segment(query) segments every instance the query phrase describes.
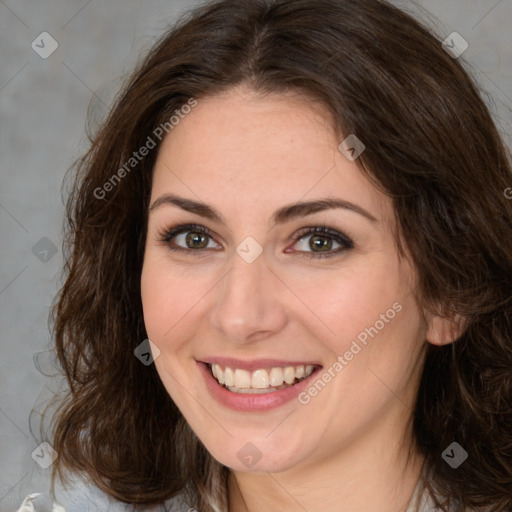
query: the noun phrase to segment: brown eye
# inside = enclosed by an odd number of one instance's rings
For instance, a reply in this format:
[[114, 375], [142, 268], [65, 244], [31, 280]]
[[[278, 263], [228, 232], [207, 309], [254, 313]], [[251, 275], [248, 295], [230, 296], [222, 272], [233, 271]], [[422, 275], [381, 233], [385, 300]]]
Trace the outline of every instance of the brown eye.
[[[324, 226], [317, 226], [312, 228], [308, 228], [300, 233], [295, 239], [295, 246], [299, 246], [298, 249], [304, 255], [312, 258], [331, 257], [354, 247], [352, 240], [342, 233]], [[338, 245], [333, 247], [333, 243]]]
[[194, 232], [188, 232], [186, 235], [185, 240], [187, 247], [192, 248], [206, 248], [208, 244], [208, 235], [200, 233]]
[[212, 233], [205, 227], [198, 225], [181, 225], [169, 229], [160, 234], [158, 241], [167, 245], [170, 250], [176, 251], [201, 252], [200, 249], [217, 249], [221, 247], [214, 242]]

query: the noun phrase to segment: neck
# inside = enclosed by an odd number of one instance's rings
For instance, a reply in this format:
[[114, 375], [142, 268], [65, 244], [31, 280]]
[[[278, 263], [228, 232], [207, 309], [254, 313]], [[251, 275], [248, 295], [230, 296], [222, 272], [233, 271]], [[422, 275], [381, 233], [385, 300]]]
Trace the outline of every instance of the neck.
[[396, 425], [391, 425], [387, 428], [379, 427], [380, 435], [376, 436], [369, 432], [348, 446], [329, 455], [325, 454], [314, 461], [295, 466], [288, 470], [277, 473], [231, 471], [228, 481], [229, 501], [229, 512], [256, 512], [262, 510], [275, 510], [281, 512], [295, 512], [299, 510], [317, 510], [320, 504], [323, 512], [393, 512], [406, 510], [421, 473], [423, 458], [413, 450], [408, 458], [408, 446], [402, 446], [396, 436]]

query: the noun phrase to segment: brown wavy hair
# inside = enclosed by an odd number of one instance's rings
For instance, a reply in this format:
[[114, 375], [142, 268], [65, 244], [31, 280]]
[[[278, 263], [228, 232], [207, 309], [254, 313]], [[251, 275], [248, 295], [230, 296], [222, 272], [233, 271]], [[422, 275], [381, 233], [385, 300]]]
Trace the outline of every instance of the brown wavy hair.
[[[188, 493], [191, 505], [202, 512], [227, 511], [227, 468], [214, 460], [192, 431], [162, 385], [154, 365], [146, 367], [134, 356], [134, 349], [147, 337], [142, 316], [140, 281], [153, 168], [159, 144], [107, 191], [104, 184], [144, 145], [155, 129], [188, 102], [244, 84], [263, 94], [295, 91], [318, 99], [331, 111], [340, 139], [355, 133], [367, 148], [358, 160], [361, 170], [392, 199], [399, 231], [419, 276], [418, 299], [424, 308], [447, 315], [460, 314], [465, 320], [465, 330], [455, 343], [440, 347], [429, 344], [413, 419], [414, 440], [424, 457], [429, 489], [442, 511], [481, 507], [492, 512], [512, 511], [512, 203], [503, 191], [512, 185], [511, 157], [472, 78], [459, 59], [452, 58], [442, 47], [440, 40], [410, 15], [380, 0], [221, 0], [201, 6], [187, 14], [155, 44], [126, 83], [83, 158], [77, 162], [67, 205], [64, 283], [54, 306], [52, 319], [57, 355], [70, 390], [54, 418], [53, 445], [58, 453], [51, 479], [63, 478], [64, 469], [84, 473], [103, 491], [123, 502], [141, 505], [159, 504], [181, 492]], [[469, 453], [469, 458], [454, 471], [440, 455], [455, 440]]]

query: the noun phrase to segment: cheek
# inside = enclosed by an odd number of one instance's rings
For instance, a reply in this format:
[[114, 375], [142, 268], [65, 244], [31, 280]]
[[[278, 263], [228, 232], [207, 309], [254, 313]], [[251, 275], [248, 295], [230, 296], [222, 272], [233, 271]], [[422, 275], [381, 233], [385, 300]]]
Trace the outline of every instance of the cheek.
[[309, 317], [308, 323], [313, 333], [327, 344], [331, 350], [339, 354], [348, 349], [352, 341], [359, 335], [364, 340], [365, 329], [369, 328], [378, 322], [377, 327], [382, 328], [381, 315], [385, 315], [385, 329], [395, 321], [399, 307], [394, 304], [403, 302], [408, 292], [401, 282], [399, 272], [393, 262], [375, 259], [362, 265], [350, 265], [336, 273], [328, 273], [312, 275], [310, 279], [295, 282], [293, 288], [308, 307], [309, 312], [302, 315], [303, 320]]
[[145, 256], [141, 277], [141, 294], [145, 327], [148, 337], [160, 350], [160, 355], [155, 360], [155, 367], [162, 381], [170, 396], [181, 410], [187, 410], [187, 394], [183, 392], [183, 385], [188, 382], [187, 374], [192, 368], [182, 366], [181, 362], [187, 360], [187, 356], [184, 352], [188, 350], [187, 344], [184, 340], [188, 340], [190, 324], [188, 321], [191, 317], [198, 300], [197, 296], [198, 290], [194, 288], [194, 279], [182, 272], [174, 271], [167, 258], [149, 249]]
[[172, 320], [168, 314], [173, 303], [178, 301], [172, 292], [174, 287], [169, 289], [166, 285], [165, 278], [165, 274], [160, 273], [158, 266], [154, 264], [151, 258], [146, 258], [143, 269], [141, 279], [141, 293], [143, 310], [145, 327], [149, 338], [155, 341], [159, 340], [163, 337], [164, 333], [172, 327]]
[[141, 294], [144, 317], [144, 321], [149, 338], [161, 343], [165, 340], [175, 339], [174, 333], [178, 328], [182, 329], [188, 322], [184, 321], [191, 316], [195, 307], [203, 296], [208, 288], [205, 284], [204, 279], [195, 278], [193, 274], [173, 267], [165, 255], [157, 254], [149, 250], [145, 258], [141, 278]]
[[409, 287], [400, 276], [399, 270], [375, 266], [374, 269], [346, 280], [337, 290], [338, 300], [329, 306], [327, 318], [336, 334], [330, 348], [335, 354], [335, 358], [342, 356], [340, 369], [341, 375], [336, 384], [342, 392], [343, 397], [349, 389], [354, 401], [346, 400], [354, 407], [366, 400], [368, 407], [366, 414], [372, 407], [377, 409], [395, 393], [401, 395], [408, 392], [410, 382], [414, 376], [422, 345], [424, 330], [419, 310]]

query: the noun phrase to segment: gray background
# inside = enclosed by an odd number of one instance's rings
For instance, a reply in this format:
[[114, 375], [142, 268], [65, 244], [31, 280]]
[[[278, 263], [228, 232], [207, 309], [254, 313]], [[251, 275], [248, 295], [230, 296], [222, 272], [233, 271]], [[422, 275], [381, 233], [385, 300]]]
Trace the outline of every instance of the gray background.
[[[39, 467], [30, 456], [40, 442], [30, 432], [29, 413], [51, 395], [57, 381], [45, 377], [35, 368], [34, 355], [38, 352], [43, 371], [49, 364], [46, 352], [49, 348], [48, 313], [60, 281], [63, 210], [61, 183], [65, 172], [88, 145], [85, 128], [88, 109], [93, 123], [103, 116], [123, 76], [181, 12], [201, 3], [195, 0], [112, 0], [108, 1], [90, 0], [0, 0], [0, 231], [1, 235], [0, 312], [1, 317], [0, 398], [0, 512], [14, 511], [27, 493], [40, 490], [50, 471]], [[512, 0], [432, 0], [419, 2], [401, 1], [394, 2], [436, 29], [443, 39], [455, 30], [469, 42], [469, 47], [462, 57], [484, 91], [484, 96], [509, 146], [512, 141]], [[41, 58], [31, 47], [31, 42], [45, 30], [58, 42], [58, 49], [47, 59]]]

